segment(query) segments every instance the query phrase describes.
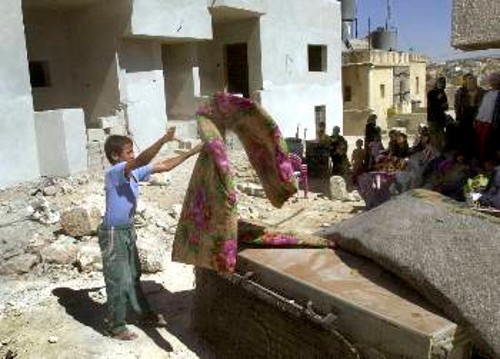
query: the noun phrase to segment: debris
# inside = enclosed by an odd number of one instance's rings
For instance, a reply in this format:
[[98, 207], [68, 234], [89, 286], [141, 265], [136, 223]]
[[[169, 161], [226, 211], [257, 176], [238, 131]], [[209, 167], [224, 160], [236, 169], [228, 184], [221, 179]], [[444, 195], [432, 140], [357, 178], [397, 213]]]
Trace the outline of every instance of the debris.
[[173, 216], [174, 218], [178, 220], [180, 217], [182, 210], [182, 205], [180, 204], [174, 204], [171, 208], [171, 212], [170, 212]]
[[59, 222], [60, 218], [60, 213], [50, 208], [50, 204], [45, 197], [39, 197], [34, 200], [30, 202], [29, 206], [27, 207], [27, 211], [28, 217], [43, 224], [53, 224]]
[[0, 267], [0, 275], [9, 274], [21, 274], [28, 273], [32, 267], [33, 267], [39, 262], [38, 256], [33, 254], [28, 253], [22, 254], [11, 258], [3, 263]]
[[94, 242], [87, 242], [79, 245], [78, 250], [76, 257], [76, 262], [79, 269], [84, 272], [98, 271], [102, 271], [102, 262], [100, 249], [98, 243]]
[[101, 212], [97, 207], [90, 205], [85, 205], [74, 207], [64, 210], [61, 216], [61, 224], [63, 233], [75, 237], [79, 237], [87, 235], [95, 234], [101, 221]]
[[42, 258], [45, 262], [59, 264], [71, 264], [75, 263], [78, 251], [78, 247], [74, 238], [63, 235], [60, 235], [57, 240], [46, 247], [41, 251]]

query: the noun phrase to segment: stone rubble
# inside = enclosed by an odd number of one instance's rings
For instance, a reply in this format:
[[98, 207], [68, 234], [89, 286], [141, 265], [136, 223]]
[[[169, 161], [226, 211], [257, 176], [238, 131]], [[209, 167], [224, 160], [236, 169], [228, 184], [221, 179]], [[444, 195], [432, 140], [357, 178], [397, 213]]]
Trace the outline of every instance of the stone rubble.
[[65, 209], [62, 213], [60, 218], [63, 233], [70, 236], [77, 237], [96, 234], [97, 229], [101, 221], [101, 212], [98, 207], [88, 204], [78, 206]]

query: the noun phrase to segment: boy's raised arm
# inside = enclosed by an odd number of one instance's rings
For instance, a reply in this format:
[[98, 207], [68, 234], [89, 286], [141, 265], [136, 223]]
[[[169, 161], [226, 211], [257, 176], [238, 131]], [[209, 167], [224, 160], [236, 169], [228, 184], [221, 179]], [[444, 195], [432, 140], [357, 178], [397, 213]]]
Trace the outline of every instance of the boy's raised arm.
[[169, 171], [176, 167], [192, 156], [198, 153], [203, 147], [203, 142], [189, 151], [183, 154], [176, 157], [170, 158], [157, 163], [153, 164], [152, 173], [157, 173]]
[[164, 135], [149, 147], [143, 151], [135, 158], [127, 162], [125, 166], [125, 175], [128, 177], [131, 172], [135, 169], [146, 165], [150, 163], [152, 159], [156, 156], [164, 144], [171, 141], [175, 139], [175, 127], [170, 127]]

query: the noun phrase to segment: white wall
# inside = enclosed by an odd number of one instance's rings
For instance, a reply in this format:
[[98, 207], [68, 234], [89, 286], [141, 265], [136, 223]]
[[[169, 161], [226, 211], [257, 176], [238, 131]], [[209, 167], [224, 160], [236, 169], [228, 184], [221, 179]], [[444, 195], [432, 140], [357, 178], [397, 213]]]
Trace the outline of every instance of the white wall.
[[[297, 124], [308, 128], [308, 138], [313, 139], [316, 133], [314, 111], [314, 106], [326, 105], [327, 132], [335, 125], [342, 127], [341, 51], [341, 23], [340, 2], [333, 0], [266, 0], [265, 15], [261, 17], [260, 28], [263, 86], [263, 90], [259, 95], [263, 106], [277, 120], [286, 136], [294, 136]], [[327, 72], [308, 72], [307, 44], [327, 46]]]
[[120, 87], [122, 94], [122, 101], [126, 104], [129, 129], [139, 150], [143, 150], [165, 133], [167, 119], [166, 110], [161, 43], [153, 41], [129, 40], [123, 40], [120, 49], [119, 58], [120, 64]]
[[133, 0], [133, 11], [131, 21], [131, 35], [150, 36], [168, 38], [175, 38], [208, 39], [212, 39], [211, 17], [207, 7], [207, 0]]
[[182, 44], [163, 46], [162, 49], [167, 107], [167, 112], [169, 120], [188, 120], [193, 118], [196, 109], [194, 69], [197, 67], [197, 46], [193, 43]]
[[50, 87], [43, 87], [33, 88], [33, 99], [35, 110], [40, 111], [61, 108], [69, 108], [75, 106], [74, 97], [74, 83], [72, 73], [72, 51], [69, 36], [69, 25], [67, 13], [63, 11], [44, 9], [24, 9], [24, 20], [29, 61], [47, 61], [50, 83]]
[[114, 0], [112, 1], [100, 1], [86, 7], [71, 12], [69, 19], [70, 25], [70, 38], [72, 45], [73, 60], [72, 64], [73, 76], [75, 80], [75, 101], [78, 106], [84, 108], [87, 124], [95, 127], [97, 118], [115, 115], [120, 103], [118, 72], [117, 53], [121, 37], [127, 34], [128, 28], [129, 9], [127, 0]]
[[87, 152], [86, 145], [87, 141], [84, 118], [84, 114], [82, 109], [65, 109], [59, 110], [35, 112], [35, 119], [39, 162], [41, 175], [46, 176], [66, 176], [87, 170]]
[[33, 180], [38, 176], [39, 170], [37, 156], [33, 107], [30, 84], [21, 4], [21, 0], [11, 0], [7, 1], [0, 1], [0, 20], [3, 29], [0, 35], [0, 162], [0, 188], [20, 182]]

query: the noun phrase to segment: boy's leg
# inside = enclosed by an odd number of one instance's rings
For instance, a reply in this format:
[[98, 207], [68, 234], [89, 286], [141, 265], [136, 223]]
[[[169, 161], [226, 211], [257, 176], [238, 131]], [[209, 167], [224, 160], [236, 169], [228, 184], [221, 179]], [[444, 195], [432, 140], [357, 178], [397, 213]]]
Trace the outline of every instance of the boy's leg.
[[107, 329], [111, 335], [115, 335], [126, 330], [127, 298], [127, 290], [131, 286], [129, 272], [127, 241], [123, 237], [123, 231], [119, 230], [109, 230], [99, 229], [99, 242], [101, 250], [103, 262], [103, 272], [106, 285], [108, 313], [107, 324]]
[[135, 300], [131, 303], [134, 308], [140, 315], [139, 324], [145, 325], [164, 326], [167, 324], [165, 318], [161, 315], [155, 313], [152, 309], [144, 293], [140, 284], [141, 270], [141, 266], [136, 243], [136, 234], [134, 229], [132, 231], [130, 250], [130, 263], [131, 277], [134, 289]]
[[133, 293], [135, 294], [135, 298], [131, 298], [131, 304], [134, 310], [141, 315], [145, 315], [149, 314], [153, 312], [149, 303], [144, 293], [140, 284], [141, 270], [141, 266], [136, 243], [137, 237], [135, 229], [131, 229], [131, 233], [129, 251], [130, 274], [131, 278], [131, 282], [133, 286]]

